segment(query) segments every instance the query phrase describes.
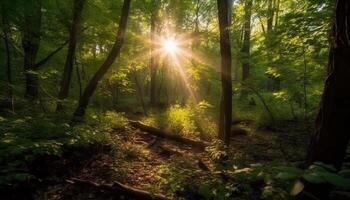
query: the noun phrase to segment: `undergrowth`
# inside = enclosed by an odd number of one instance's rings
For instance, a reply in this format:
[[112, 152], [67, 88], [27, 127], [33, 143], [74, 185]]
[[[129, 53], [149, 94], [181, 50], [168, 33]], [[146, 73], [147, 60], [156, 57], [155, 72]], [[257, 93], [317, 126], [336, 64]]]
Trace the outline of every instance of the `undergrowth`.
[[177, 104], [173, 105], [168, 109], [160, 113], [152, 113], [147, 117], [145, 117], [141, 120], [145, 123], [168, 131], [172, 133], [181, 135], [187, 137], [197, 138], [198, 137], [205, 140], [210, 140], [216, 137], [217, 128], [217, 124], [214, 115], [210, 112], [211, 106], [207, 101], [203, 101], [196, 104], [194, 103], [190, 103], [185, 106], [181, 106]]
[[27, 113], [23, 113], [5, 117], [0, 117], [0, 188], [15, 186], [20, 183], [36, 179], [35, 175], [33, 175], [28, 167], [35, 159], [41, 156], [53, 156], [60, 157], [65, 150], [74, 147], [87, 147], [93, 145], [113, 145], [109, 134], [112, 129], [125, 126], [126, 120], [122, 114], [112, 112], [100, 113], [93, 113], [87, 117], [87, 122], [83, 124], [78, 124], [73, 126], [69, 124], [69, 117], [64, 115], [58, 116], [57, 115], [45, 114], [36, 115]]

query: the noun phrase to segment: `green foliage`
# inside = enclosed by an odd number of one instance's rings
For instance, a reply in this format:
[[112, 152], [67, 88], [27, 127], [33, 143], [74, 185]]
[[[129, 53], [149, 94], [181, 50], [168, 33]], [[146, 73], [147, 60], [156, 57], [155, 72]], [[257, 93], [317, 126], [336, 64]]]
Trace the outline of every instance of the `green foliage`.
[[158, 187], [160, 188], [165, 185], [169, 188], [169, 190], [170, 194], [174, 195], [180, 192], [184, 189], [183, 187], [185, 183], [185, 182], [189, 176], [188, 177], [188, 172], [179, 169], [174, 166], [166, 165], [164, 165], [159, 168], [160, 175], [158, 178]]
[[212, 159], [217, 161], [224, 157], [228, 156], [227, 155], [225, 148], [225, 144], [220, 140], [217, 140], [213, 142], [211, 146], [206, 147], [205, 151], [208, 152], [208, 153]]
[[203, 101], [196, 104], [190, 103], [183, 107], [177, 104], [172, 106], [164, 112], [151, 114], [149, 117], [145, 117], [142, 121], [146, 123], [169, 131], [170, 132], [193, 138], [198, 137], [209, 140], [215, 138], [216, 136], [217, 125], [212, 116], [209, 112], [211, 105], [205, 101]]
[[337, 173], [328, 167], [334, 168], [321, 163], [316, 163], [308, 169], [304, 170], [294, 167], [286, 167], [279, 163], [259, 164], [251, 164], [245, 167], [229, 166], [225, 168], [217, 168], [217, 171], [212, 172], [205, 181], [200, 182], [198, 190], [199, 194], [205, 199], [239, 199], [250, 198], [255, 195], [261, 199], [273, 199], [277, 200], [294, 199], [293, 197], [299, 194], [304, 188], [305, 181], [314, 184], [328, 184], [336, 188], [346, 190], [350, 190], [350, 180], [343, 175], [347, 173], [346, 171]]
[[69, 125], [63, 117], [47, 115], [37, 116], [23, 115], [23, 117], [17, 116], [6, 118], [2, 117], [0, 121], [1, 138], [0, 143], [0, 187], [12, 185], [35, 178], [29, 171], [28, 167], [38, 156], [61, 156], [65, 149], [72, 146], [87, 146], [93, 144], [111, 144], [109, 133], [113, 128], [124, 128], [127, 122], [125, 118], [122, 114], [111, 112], [105, 113], [99, 113], [99, 119], [93, 115], [89, 116], [89, 122], [86, 124], [81, 124], [74, 126]]

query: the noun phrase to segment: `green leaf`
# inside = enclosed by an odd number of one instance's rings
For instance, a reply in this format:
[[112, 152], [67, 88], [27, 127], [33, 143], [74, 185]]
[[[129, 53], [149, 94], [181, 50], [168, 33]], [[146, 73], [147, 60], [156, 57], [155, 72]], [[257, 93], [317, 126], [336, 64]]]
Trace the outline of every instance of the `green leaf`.
[[298, 174], [286, 172], [281, 172], [275, 177], [278, 179], [286, 180], [290, 180], [295, 179], [299, 177]]
[[344, 189], [350, 189], [350, 179], [347, 179], [342, 177], [337, 174], [333, 173], [322, 173], [323, 178], [329, 183], [339, 188]]
[[316, 162], [313, 164], [321, 167], [331, 172], [336, 172], [337, 170], [334, 166], [330, 165], [320, 162]]
[[343, 177], [346, 178], [350, 178], [350, 169], [345, 169], [340, 171], [339, 170], [338, 174]]
[[303, 177], [305, 180], [311, 183], [319, 184], [320, 183], [325, 183], [326, 181], [322, 176], [321, 174], [320, 176], [320, 173], [313, 172], [313, 173], [304, 174]]
[[299, 169], [300, 168], [290, 167], [281, 167], [283, 168], [279, 168], [283, 171], [279, 173], [276, 177], [276, 178], [284, 180], [288, 180], [295, 179], [299, 177], [303, 174], [303, 170]]
[[292, 196], [295, 196], [299, 194], [304, 188], [304, 184], [300, 181], [299, 180], [295, 182], [292, 189], [290, 193]]
[[282, 168], [278, 168], [285, 172], [297, 174], [301, 174], [299, 175], [303, 174], [303, 170], [295, 167], [280, 167]]
[[201, 195], [206, 199], [210, 199], [212, 195], [211, 196], [211, 191], [209, 185], [207, 184], [202, 184], [201, 186], [200, 184], [199, 190], [199, 194]]
[[268, 185], [272, 184], [273, 182], [273, 177], [271, 175], [268, 175], [264, 176], [264, 182]]
[[316, 165], [311, 165], [308, 170], [309, 171], [316, 172], [314, 173], [321, 172], [328, 172], [327, 169], [323, 168], [322, 166]]

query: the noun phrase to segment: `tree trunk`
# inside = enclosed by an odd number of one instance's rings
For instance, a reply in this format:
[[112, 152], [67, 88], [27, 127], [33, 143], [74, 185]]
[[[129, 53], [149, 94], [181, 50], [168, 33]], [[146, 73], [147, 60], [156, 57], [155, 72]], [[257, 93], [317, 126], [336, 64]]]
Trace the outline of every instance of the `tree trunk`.
[[[158, 12], [157, 9], [156, 10], [152, 10], [151, 17], [151, 51], [150, 70], [150, 75], [151, 73], [150, 79], [151, 77], [150, 84], [150, 103], [151, 105], [155, 105], [157, 103], [156, 96], [156, 83], [157, 77], [158, 63], [155, 52], [155, 43], [156, 25]], [[156, 3], [155, 0], [153, 0], [152, 3], [153, 6], [156, 7]]]
[[316, 161], [319, 161], [324, 163], [334, 165], [338, 170], [341, 166], [346, 152], [346, 148], [348, 144], [350, 135], [349, 119], [350, 111], [350, 71], [348, 59], [350, 52], [350, 1], [346, 0], [338, 0], [336, 6], [336, 14], [332, 29], [330, 53], [329, 55], [328, 76], [325, 83], [325, 86], [320, 109], [316, 121], [316, 129], [313, 135], [309, 149], [308, 160], [309, 165]]
[[251, 14], [252, 4], [252, 0], [247, 0], [245, 3], [245, 15], [244, 30], [244, 34], [243, 43], [241, 51], [243, 55], [242, 66], [242, 80], [244, 81], [249, 77], [250, 71], [250, 47], [251, 27]]
[[124, 40], [125, 34], [125, 30], [126, 28], [129, 11], [131, 0], [124, 0], [122, 11], [117, 34], [115, 43], [114, 44], [110, 53], [105, 61], [91, 79], [88, 84], [79, 100], [79, 104], [74, 113], [74, 116], [73, 121], [80, 120], [84, 115], [91, 96], [92, 96], [99, 82], [111, 66], [119, 54]]
[[220, 37], [221, 68], [222, 90], [222, 98], [221, 103], [219, 127], [219, 139], [223, 140], [227, 146], [229, 144], [230, 134], [231, 130], [232, 112], [232, 89], [231, 66], [231, 48], [229, 34], [229, 27], [228, 10], [229, 2], [226, 0], [217, 0], [219, 21]]
[[144, 97], [142, 88], [138, 78], [137, 72], [135, 71], [133, 71], [133, 73], [135, 84], [135, 88], [136, 86], [135, 90], [137, 98], [138, 99], [143, 110], [145, 116], [147, 116], [147, 111], [144, 101]]
[[34, 73], [36, 64], [36, 60], [40, 42], [41, 20], [42, 13], [41, 8], [41, 0], [33, 0], [33, 2], [25, 6], [24, 13], [25, 18], [24, 23], [22, 39], [22, 44], [24, 51], [24, 68], [25, 72], [26, 86], [25, 97], [32, 100], [38, 100], [38, 76]]
[[79, 87], [79, 99], [82, 95], [82, 82], [81, 73], [79, 67], [79, 62], [78, 64], [77, 59], [75, 56], [75, 61], [74, 61], [76, 69], [77, 78], [77, 82]]
[[55, 111], [61, 111], [63, 108], [62, 101], [66, 98], [68, 97], [69, 89], [70, 84], [73, 70], [77, 40], [77, 35], [79, 31], [81, 24], [81, 18], [82, 12], [85, 2], [85, 0], [74, 0], [73, 11], [73, 19], [70, 30], [69, 37], [69, 44], [64, 71], [61, 83], [61, 87], [58, 95], [57, 110]]
[[274, 10], [273, 5], [273, 0], [268, 0], [268, 11], [267, 9], [268, 14], [267, 19], [268, 17], [267, 22], [267, 32], [268, 32], [272, 31], [273, 27]]
[[12, 81], [11, 61], [11, 54], [9, 44], [8, 34], [9, 32], [9, 24], [7, 20], [7, 14], [6, 12], [7, 10], [5, 3], [2, 3], [1, 5], [2, 17], [3, 32], [4, 36], [3, 39], [4, 39], [6, 55], [6, 73], [7, 81], [6, 86], [7, 84], [6, 91], [6, 98], [4, 102], [4, 109], [14, 112], [13, 96]]
[[276, 4], [275, 13], [276, 11], [275, 16], [275, 26], [277, 26], [279, 21], [279, 17], [280, 5], [280, 0], [277, 0]]

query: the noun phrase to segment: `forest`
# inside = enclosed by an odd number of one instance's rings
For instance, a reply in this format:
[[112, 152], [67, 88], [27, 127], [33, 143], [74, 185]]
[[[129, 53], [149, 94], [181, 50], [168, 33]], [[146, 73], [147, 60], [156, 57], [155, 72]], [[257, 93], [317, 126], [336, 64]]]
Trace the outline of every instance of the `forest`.
[[0, 199], [9, 200], [202, 200], [350, 200], [350, 193], [350, 115], [350, 0], [0, 0]]

